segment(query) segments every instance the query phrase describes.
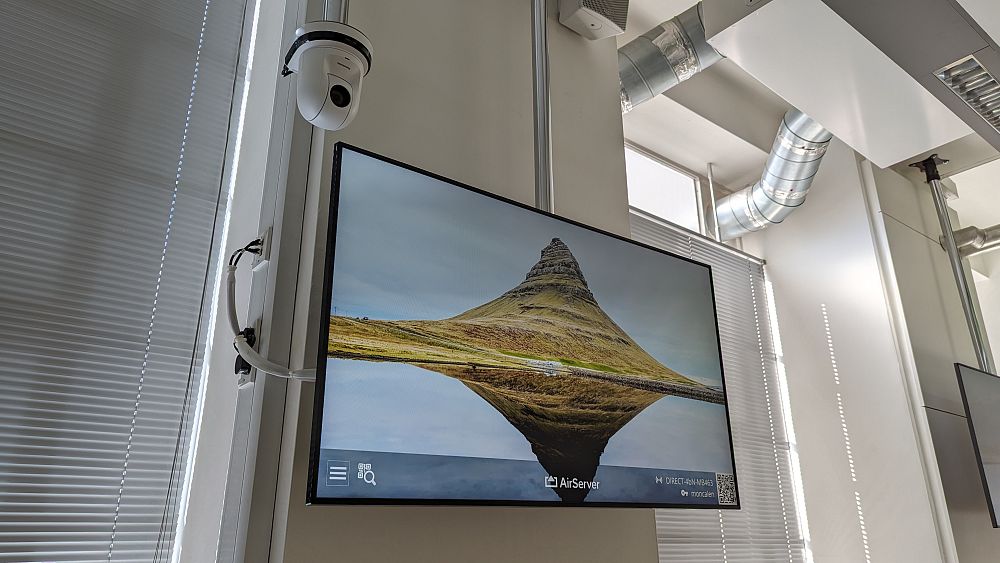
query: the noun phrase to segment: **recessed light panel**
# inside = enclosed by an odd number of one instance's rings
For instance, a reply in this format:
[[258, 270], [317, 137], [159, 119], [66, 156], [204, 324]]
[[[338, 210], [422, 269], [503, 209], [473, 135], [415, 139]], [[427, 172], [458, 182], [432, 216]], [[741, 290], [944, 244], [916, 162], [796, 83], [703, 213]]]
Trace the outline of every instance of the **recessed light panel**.
[[948, 87], [961, 98], [996, 130], [1000, 132], [1000, 82], [973, 56], [968, 56], [936, 72], [936, 76]]

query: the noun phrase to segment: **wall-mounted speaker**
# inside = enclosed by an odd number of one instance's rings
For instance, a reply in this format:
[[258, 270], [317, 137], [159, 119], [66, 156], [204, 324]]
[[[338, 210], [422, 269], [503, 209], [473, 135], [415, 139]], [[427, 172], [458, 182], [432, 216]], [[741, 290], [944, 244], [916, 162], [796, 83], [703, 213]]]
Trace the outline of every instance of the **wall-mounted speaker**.
[[625, 31], [628, 9], [628, 0], [559, 0], [559, 21], [565, 26], [573, 30], [585, 38], [593, 40], [616, 36]]

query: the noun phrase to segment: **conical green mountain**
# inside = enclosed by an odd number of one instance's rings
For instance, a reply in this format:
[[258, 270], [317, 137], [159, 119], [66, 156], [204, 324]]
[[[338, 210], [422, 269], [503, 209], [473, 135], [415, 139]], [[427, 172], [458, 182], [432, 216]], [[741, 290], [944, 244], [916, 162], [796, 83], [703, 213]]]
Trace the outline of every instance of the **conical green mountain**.
[[[549, 475], [593, 481], [610, 438], [644, 409], [667, 394], [716, 403], [724, 401], [721, 393], [674, 372], [649, 355], [602, 309], [586, 281], [580, 265], [566, 244], [555, 238], [542, 250], [539, 260], [530, 268], [523, 282], [493, 300], [444, 320], [387, 321], [331, 316], [328, 353], [332, 357], [389, 362], [404, 362], [459, 380], [498, 411], [526, 438], [539, 462]], [[552, 489], [563, 501], [579, 503], [586, 500], [588, 489]]]
[[463, 321], [474, 327], [484, 329], [495, 346], [539, 359], [560, 361], [572, 366], [639, 375], [661, 375], [673, 378], [681, 377], [652, 357], [604, 312], [589, 288], [579, 263], [565, 243], [555, 237], [541, 252], [540, 258], [528, 272], [524, 281], [494, 300], [460, 314], [447, 320]]
[[540, 258], [529, 270], [523, 282], [493, 300], [450, 318], [441, 320], [381, 321], [331, 316], [328, 352], [331, 356], [386, 361], [452, 364], [489, 367], [523, 368], [644, 378], [700, 387], [704, 386], [664, 366], [645, 351], [603, 311], [587, 283], [580, 265], [566, 244], [556, 237], [541, 252]]

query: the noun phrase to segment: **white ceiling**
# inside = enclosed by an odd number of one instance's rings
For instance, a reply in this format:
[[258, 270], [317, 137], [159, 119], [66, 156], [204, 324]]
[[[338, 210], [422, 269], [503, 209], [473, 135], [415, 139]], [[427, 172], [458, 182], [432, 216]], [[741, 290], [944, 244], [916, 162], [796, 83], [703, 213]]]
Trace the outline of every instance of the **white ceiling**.
[[767, 157], [767, 153], [685, 107], [666, 96], [658, 96], [652, 100], [634, 109], [623, 117], [625, 137], [636, 144], [700, 175], [707, 175], [707, 163], [712, 163], [716, 181], [734, 191], [758, 179]]
[[[774, 0], [709, 39], [714, 46], [743, 69], [822, 124], [839, 138], [880, 167], [887, 167], [969, 134], [973, 131], [942, 103], [860, 33], [820, 0]], [[837, 47], [833, 48], [807, 48], [814, 45]]]
[[619, 47], [623, 45], [657, 25], [676, 16], [697, 3], [698, 0], [630, 0], [626, 29], [624, 34], [617, 37]]
[[976, 22], [992, 39], [996, 43], [1000, 43], [1000, 3], [996, 0], [956, 0], [964, 9]]
[[[943, 174], [963, 170], [995, 157], [997, 153], [986, 141], [971, 133], [968, 127], [845, 21], [818, 0], [773, 0], [739, 23], [752, 23], [742, 31], [746, 43], [759, 43], [755, 63], [744, 50], [719, 63], [627, 115], [623, 119], [626, 138], [702, 175], [708, 162], [714, 163], [719, 181], [732, 189], [757, 178], [781, 115], [791, 105], [733, 61], [738, 61], [827, 126], [846, 142], [881, 166], [897, 163], [904, 172], [910, 172], [905, 165], [916, 158], [916, 152], [946, 151], [953, 163], [942, 168]], [[694, 0], [631, 0], [626, 33], [617, 38], [620, 46], [696, 4]], [[958, 0], [994, 38], [1000, 35], [1000, 2], [996, 0]], [[838, 45], [837, 49], [800, 49], [791, 53], [802, 60], [783, 60], [773, 56], [774, 49], [790, 39], [790, 29], [802, 36], [795, 40], [802, 44]], [[780, 34], [755, 20], [776, 20], [767, 9], [773, 8], [784, 22], [810, 20], [810, 27], [782, 25]], [[849, 76], [835, 69], [848, 68], [856, 65], [869, 74]], [[878, 99], [877, 110], [870, 108], [870, 99]], [[866, 67], [857, 60], [880, 63]], [[842, 59], [838, 64], [822, 58]]]
[[917, 162], [925, 159], [934, 153], [946, 158], [948, 162], [939, 166], [939, 170], [943, 178], [950, 178], [961, 173], [997, 159], [1000, 155], [996, 149], [976, 133], [973, 133], [946, 144], [924, 152], [891, 167], [894, 171], [915, 181], [924, 182], [924, 176], [915, 168], [908, 165], [913, 162]]

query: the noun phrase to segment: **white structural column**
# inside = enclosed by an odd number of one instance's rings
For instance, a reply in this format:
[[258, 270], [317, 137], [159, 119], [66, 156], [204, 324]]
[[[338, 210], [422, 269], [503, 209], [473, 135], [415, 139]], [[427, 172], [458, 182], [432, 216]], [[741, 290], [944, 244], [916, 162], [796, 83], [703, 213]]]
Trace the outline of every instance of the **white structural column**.
[[835, 138], [815, 180], [808, 202], [779, 226], [744, 238], [745, 248], [765, 257], [774, 293], [809, 523], [812, 552], [816, 561], [902, 561], [935, 563], [946, 559], [947, 547], [925, 469], [926, 461], [917, 435], [914, 411], [897, 350], [856, 154]]
[[954, 369], [955, 361], [975, 366], [976, 358], [946, 253], [940, 243], [941, 229], [930, 192], [922, 177], [915, 174], [909, 177], [863, 162], [861, 168], [866, 180], [871, 215], [877, 238], [900, 348], [901, 362], [912, 380], [911, 401], [915, 406], [914, 416], [928, 476], [928, 490], [934, 499], [945, 550], [942, 560], [966, 563], [986, 563], [995, 561], [1000, 548], [1000, 538], [992, 528]]

